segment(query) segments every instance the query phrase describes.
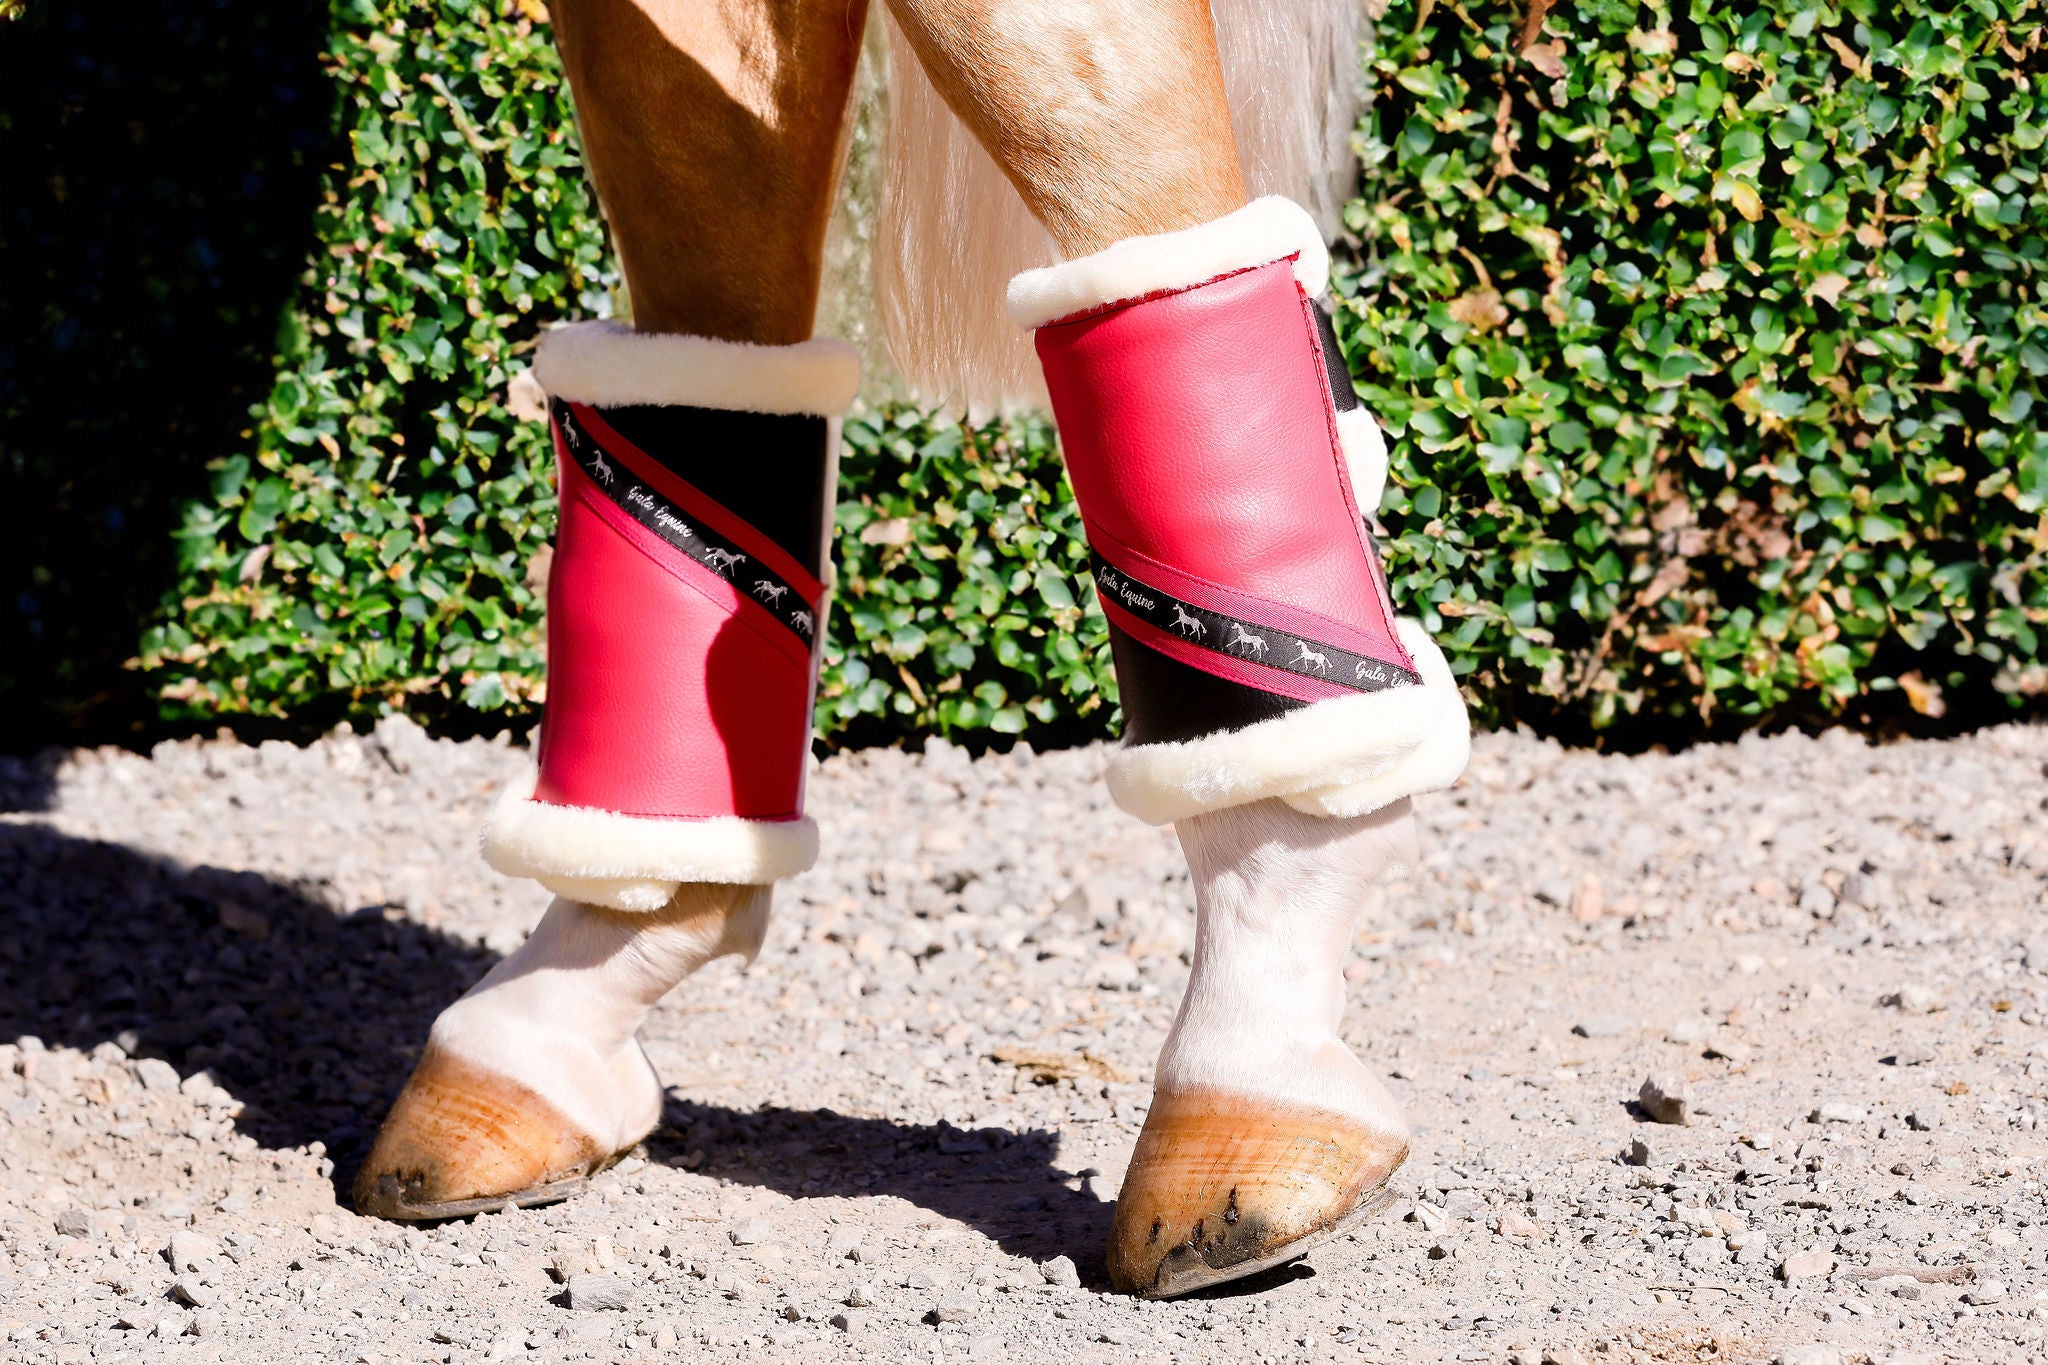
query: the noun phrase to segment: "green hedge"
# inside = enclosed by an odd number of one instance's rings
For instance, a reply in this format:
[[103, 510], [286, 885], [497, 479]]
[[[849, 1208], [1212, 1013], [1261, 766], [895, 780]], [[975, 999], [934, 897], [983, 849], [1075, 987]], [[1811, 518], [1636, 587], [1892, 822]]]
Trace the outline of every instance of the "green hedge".
[[1597, 727], [1626, 714], [1752, 718], [1799, 705], [1838, 710], [1903, 684], [1916, 710], [1939, 713], [1943, 687], [2019, 698], [2048, 688], [2041, 629], [2048, 620], [2048, 444], [2035, 415], [2048, 365], [2042, 270], [2048, 259], [2041, 4], [1780, 0], [1750, 7], [1693, 7], [1689, 19], [1612, 0], [1579, 0], [1525, 39], [1513, 13], [1395, 0], [1368, 64], [1377, 99], [1361, 139], [1367, 194], [1346, 213], [1365, 250], [1344, 316], [1370, 403], [1399, 433], [1387, 517], [1399, 597], [1445, 631], [1476, 690], [1534, 709], [1577, 711]]
[[[1856, 707], [1903, 682], [1919, 709], [1938, 708], [1941, 690], [1996, 685], [2015, 698], [2043, 690], [2048, 599], [2048, 445], [2030, 418], [2047, 369], [2039, 4], [1769, 4], [1679, 21], [1650, 8], [1583, 0], [1523, 39], [1520, 12], [1395, 1], [1367, 58], [1376, 101], [1359, 137], [1365, 186], [1346, 216], [1357, 249], [1340, 253], [1340, 326], [1367, 399], [1391, 428], [1397, 488], [1383, 507], [1397, 600], [1426, 616], [1484, 707], [1570, 726], [1648, 717], [1672, 733], [1719, 720]], [[540, 676], [539, 605], [526, 565], [553, 527], [542, 429], [507, 412], [508, 387], [548, 322], [610, 309], [617, 285], [578, 165], [569, 108], [543, 23], [488, 3], [337, 0], [329, 56], [350, 158], [327, 173], [311, 256], [280, 335], [275, 380], [244, 447], [221, 452], [180, 533], [182, 581], [142, 652], [172, 719], [403, 706], [426, 715], [530, 709]], [[841, 579], [819, 717], [822, 731], [1106, 729], [1115, 711], [1108, 658], [1049, 430], [1037, 419], [970, 429], [944, 416], [885, 406], [849, 420], [840, 526]]]

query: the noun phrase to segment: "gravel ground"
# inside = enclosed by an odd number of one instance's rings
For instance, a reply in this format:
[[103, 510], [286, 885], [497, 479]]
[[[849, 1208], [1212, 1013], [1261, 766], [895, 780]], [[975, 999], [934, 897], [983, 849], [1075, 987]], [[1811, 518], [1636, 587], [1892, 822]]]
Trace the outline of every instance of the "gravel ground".
[[304, 748], [201, 742], [1, 761], [0, 1142], [0, 1360], [389, 1361], [740, 1359], [1727, 1361], [2048, 1360], [2041, 1124], [2048, 1118], [2047, 728], [1999, 727], [1960, 741], [1869, 746], [1843, 733], [1619, 759], [1507, 734], [1484, 738], [1460, 788], [1420, 801], [1428, 865], [1376, 898], [1357, 943], [1345, 1034], [1409, 1105], [1417, 1143], [1393, 1215], [1261, 1279], [1164, 1306], [1109, 1295], [1099, 1265], [1109, 1214], [1191, 949], [1190, 889], [1171, 840], [1107, 806], [1094, 750], [972, 759], [949, 746], [833, 757], [813, 779], [828, 859], [786, 889], [760, 962], [717, 964], [673, 994], [644, 1033], [672, 1094], [665, 1127], [591, 1193], [562, 1206], [409, 1229], [353, 1216], [346, 1181], [437, 1012], [537, 918], [544, 893], [490, 875], [473, 853], [480, 812], [523, 755], [504, 744], [432, 742], [405, 723]]

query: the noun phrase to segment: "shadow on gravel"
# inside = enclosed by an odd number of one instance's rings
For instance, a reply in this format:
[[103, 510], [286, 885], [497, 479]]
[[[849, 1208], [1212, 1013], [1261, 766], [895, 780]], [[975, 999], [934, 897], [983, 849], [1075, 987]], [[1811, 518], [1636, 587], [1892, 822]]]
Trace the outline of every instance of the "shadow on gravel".
[[[235, 1126], [269, 1149], [324, 1143], [341, 1203], [385, 1109], [407, 1076], [437, 1012], [487, 971], [497, 957], [374, 905], [339, 915], [321, 901], [318, 886], [295, 886], [251, 873], [179, 866], [116, 844], [73, 838], [33, 824], [0, 824], [0, 1039], [32, 1033], [49, 1045], [88, 1050], [111, 1041], [133, 1057], [161, 1057], [185, 1076], [204, 1068], [246, 1106]], [[1099, 1267], [1112, 1206], [1067, 1187], [1055, 1166], [1057, 1133], [963, 1128], [777, 1108], [749, 1111], [687, 1102], [669, 1105], [668, 1122], [649, 1142], [651, 1156], [677, 1165], [701, 1149], [708, 1173], [790, 1194], [892, 1195], [983, 1232], [1009, 1253], [1038, 1259], [1071, 1254], [1091, 1287], [1104, 1288]]]
[[251, 873], [179, 867], [119, 845], [73, 838], [34, 825], [0, 824], [0, 1038], [34, 1033], [47, 1044], [89, 1049], [112, 1040], [133, 1056], [163, 1058], [185, 1075], [204, 1068], [246, 1106], [236, 1126], [269, 1149], [323, 1142], [335, 1163], [338, 1192], [413, 1063], [435, 1013], [487, 970], [496, 957], [374, 906], [340, 916], [319, 900], [316, 887], [295, 887]]
[[38, 754], [21, 757], [0, 755], [0, 814], [43, 812], [50, 809], [56, 795], [56, 772], [62, 755], [56, 749], [44, 749]]
[[704, 1173], [773, 1190], [793, 1198], [836, 1194], [851, 1197], [891, 1196], [981, 1231], [1008, 1254], [1041, 1261], [1064, 1253], [1075, 1261], [1086, 1287], [1100, 1291], [1109, 1288], [1101, 1263], [1113, 1206], [1063, 1183], [1071, 1177], [1054, 1166], [1059, 1134], [1045, 1129], [961, 1128], [846, 1115], [830, 1109], [802, 1110], [774, 1107], [748, 1111], [671, 1097], [663, 1127], [646, 1143], [652, 1160], [681, 1165], [701, 1153]]

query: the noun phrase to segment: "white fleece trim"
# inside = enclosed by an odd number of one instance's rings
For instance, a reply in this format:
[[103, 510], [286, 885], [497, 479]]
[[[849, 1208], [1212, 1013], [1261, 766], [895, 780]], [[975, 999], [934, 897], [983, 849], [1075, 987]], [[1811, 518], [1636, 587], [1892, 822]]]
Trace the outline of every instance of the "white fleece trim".
[[1094, 308], [1164, 292], [1194, 287], [1230, 273], [1295, 256], [1294, 275], [1311, 299], [1323, 293], [1328, 284], [1329, 255], [1319, 228], [1306, 210], [1283, 196], [1266, 196], [1214, 221], [1176, 232], [1128, 238], [1083, 258], [1019, 273], [1007, 287], [1010, 317], [1027, 330]]
[[1188, 742], [1120, 747], [1109, 760], [1106, 776], [1111, 795], [1122, 809], [1155, 826], [1276, 796], [1305, 813], [1340, 818], [1363, 815], [1407, 796], [1448, 787], [1460, 776], [1470, 755], [1469, 723], [1464, 702], [1442, 654], [1415, 620], [1398, 620], [1396, 633], [1421, 672], [1422, 684], [1320, 702], [1271, 720]]
[[531, 768], [502, 792], [487, 820], [482, 840], [485, 862], [504, 875], [533, 878], [568, 899], [628, 911], [659, 910], [684, 882], [766, 884], [810, 869], [818, 854], [818, 833], [814, 820], [760, 821], [731, 817], [668, 819], [634, 816], [597, 809], [554, 805], [532, 799], [538, 772]]
[[1376, 515], [1383, 495], [1388, 475], [1389, 457], [1382, 432], [1369, 412], [1363, 406], [1336, 413], [1336, 427], [1358, 510], [1369, 519]]
[[820, 337], [787, 346], [756, 345], [683, 334], [641, 333], [610, 319], [565, 325], [542, 336], [533, 372], [544, 390], [553, 397], [600, 407], [632, 405], [677, 405], [774, 414], [840, 415], [851, 405], [860, 384], [858, 353], [845, 341]]

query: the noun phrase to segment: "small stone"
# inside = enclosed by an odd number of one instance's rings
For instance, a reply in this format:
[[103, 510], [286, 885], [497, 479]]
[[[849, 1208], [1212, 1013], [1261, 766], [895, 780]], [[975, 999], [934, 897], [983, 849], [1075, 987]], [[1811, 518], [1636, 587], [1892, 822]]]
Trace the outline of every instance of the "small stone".
[[865, 1308], [874, 1306], [876, 1291], [871, 1283], [864, 1281], [856, 1281], [850, 1287], [844, 1299], [845, 1304], [852, 1308]]
[[1660, 1123], [1676, 1125], [1688, 1124], [1691, 1101], [1689, 1087], [1684, 1077], [1674, 1073], [1652, 1074], [1643, 1081], [1637, 1098], [1643, 1109], [1651, 1118]]
[[937, 1320], [942, 1323], [957, 1323], [967, 1321], [977, 1313], [981, 1305], [979, 1297], [971, 1293], [957, 1293], [941, 1299], [934, 1309]]
[[1632, 1140], [1622, 1155], [1623, 1162], [1628, 1165], [1640, 1167], [1650, 1166], [1654, 1159], [1654, 1151], [1649, 1141], [1641, 1136]]
[[55, 1221], [55, 1229], [60, 1235], [78, 1238], [90, 1238], [94, 1231], [93, 1217], [90, 1211], [82, 1208], [72, 1207], [60, 1212]]
[[1634, 1018], [1620, 1013], [1598, 1013], [1581, 1018], [1572, 1030], [1575, 1034], [1590, 1039], [1603, 1039], [1621, 1037], [1634, 1032], [1638, 1026]]
[[1678, 1020], [1666, 1033], [1667, 1042], [1688, 1046], [1704, 1044], [1713, 1034], [1715, 1026], [1711, 1020], [1695, 1014]]
[[1443, 1211], [1448, 1219], [1462, 1221], [1470, 1221], [1478, 1219], [1484, 1213], [1485, 1203], [1478, 1193], [1470, 1190], [1454, 1190], [1447, 1193]]
[[219, 1254], [219, 1248], [208, 1239], [196, 1233], [182, 1230], [172, 1234], [162, 1253], [174, 1272], [181, 1275], [191, 1272], [202, 1262]]
[[146, 1090], [162, 1093], [177, 1092], [182, 1082], [177, 1070], [167, 1062], [157, 1058], [142, 1058], [133, 1063], [133, 1070], [137, 1079]]
[[1866, 1110], [1848, 1101], [1832, 1100], [1823, 1102], [1811, 1112], [1810, 1119], [1816, 1123], [1841, 1123], [1850, 1124], [1863, 1122], [1868, 1116]]
[[1448, 1225], [1449, 1217], [1442, 1208], [1423, 1202], [1417, 1202], [1410, 1214], [1412, 1220], [1422, 1225], [1424, 1229], [1433, 1234], [1442, 1232]]
[[222, 1316], [218, 1311], [211, 1308], [200, 1308], [192, 1313], [188, 1331], [197, 1338], [216, 1337], [220, 1334], [223, 1324]]
[[772, 1228], [766, 1219], [755, 1217], [743, 1220], [728, 1229], [728, 1236], [732, 1244], [738, 1246], [756, 1245], [766, 1240], [770, 1236]]
[[828, 1321], [831, 1326], [844, 1333], [851, 1335], [860, 1331], [866, 1325], [867, 1315], [857, 1311], [847, 1311], [834, 1314]]
[[862, 1248], [861, 1233], [857, 1229], [842, 1227], [833, 1230], [828, 1238], [826, 1251], [829, 1258], [835, 1260], [849, 1259], [860, 1260]]
[[1802, 1279], [1826, 1276], [1832, 1272], [1836, 1264], [1835, 1259], [1830, 1253], [1816, 1250], [1794, 1254], [1785, 1258], [1781, 1263], [1779, 1269], [1780, 1278], [1788, 1283]]
[[1068, 1288], [1079, 1288], [1080, 1282], [1077, 1267], [1070, 1257], [1061, 1255], [1042, 1263], [1039, 1267], [1040, 1273], [1047, 1284]]
[[584, 1273], [572, 1276], [568, 1282], [567, 1291], [568, 1307], [579, 1310], [624, 1311], [629, 1307], [633, 1296], [632, 1286], [618, 1276], [600, 1273]]
[[1903, 1013], [1914, 1014], [1926, 1014], [1938, 1011], [1941, 1007], [1941, 1001], [1934, 991], [1926, 986], [1915, 983], [1904, 985], [1886, 997], [1885, 1002], [1893, 1006]]
[[1515, 1210], [1507, 1210], [1498, 1219], [1497, 1229], [1500, 1235], [1528, 1239], [1539, 1239], [1544, 1236], [1543, 1229], [1533, 1220]]
[[1784, 1348], [1775, 1359], [1777, 1365], [1844, 1365], [1844, 1358], [1837, 1346], [1821, 1343], [1811, 1343]]
[[1985, 1306], [2002, 1302], [2007, 1296], [2007, 1288], [2001, 1281], [1987, 1280], [1978, 1284], [1962, 1296], [1965, 1302], [1978, 1306]]
[[1573, 920], [1581, 924], [1591, 924], [1600, 919], [1604, 912], [1604, 895], [1602, 885], [1598, 878], [1588, 874], [1578, 885], [1571, 895], [1570, 912]]
[[222, 901], [217, 907], [217, 917], [222, 927], [231, 933], [259, 942], [267, 939], [271, 931], [269, 918], [260, 912], [232, 901]]
[[1934, 1101], [1925, 1101], [1917, 1105], [1905, 1115], [1908, 1126], [1915, 1131], [1924, 1132], [1931, 1132], [1941, 1127], [1944, 1115], [1943, 1106]]
[[187, 1274], [178, 1278], [172, 1285], [172, 1293], [179, 1300], [195, 1308], [209, 1307], [215, 1300], [215, 1294], [212, 1289], [202, 1284], [196, 1275]]

